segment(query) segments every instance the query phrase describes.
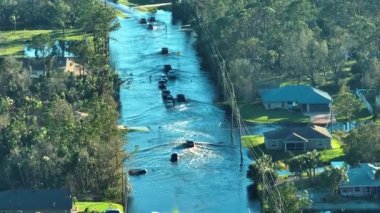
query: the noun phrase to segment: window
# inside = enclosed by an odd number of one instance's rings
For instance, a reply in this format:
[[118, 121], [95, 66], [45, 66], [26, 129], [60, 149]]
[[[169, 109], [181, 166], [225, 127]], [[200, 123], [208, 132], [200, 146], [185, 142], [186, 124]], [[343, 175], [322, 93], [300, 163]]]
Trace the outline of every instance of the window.
[[271, 147], [277, 147], [277, 143], [276, 142], [272, 142]]
[[360, 192], [360, 187], [355, 187], [354, 191], [356, 192]]
[[304, 151], [305, 145], [304, 143], [287, 143], [286, 146], [286, 150], [289, 151]]

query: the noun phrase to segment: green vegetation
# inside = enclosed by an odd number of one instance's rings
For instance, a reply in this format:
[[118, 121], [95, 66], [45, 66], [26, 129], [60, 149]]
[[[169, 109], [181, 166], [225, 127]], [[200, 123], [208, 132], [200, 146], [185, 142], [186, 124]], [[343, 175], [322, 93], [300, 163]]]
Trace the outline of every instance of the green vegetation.
[[[23, 57], [24, 55], [23, 51], [26, 44], [29, 41], [35, 36], [42, 34], [49, 34], [52, 40], [62, 40], [63, 38], [60, 30], [19, 30], [14, 33], [13, 31], [0, 31], [0, 57], [7, 56]], [[65, 40], [83, 40], [86, 38], [91, 37], [79, 29], [71, 29], [66, 31]]]
[[80, 212], [84, 212], [84, 211], [86, 208], [88, 212], [103, 212], [108, 209], [118, 209], [122, 212], [124, 212], [123, 207], [122, 205], [116, 203], [106, 202], [75, 202], [74, 207]]
[[[328, 91], [331, 95], [335, 95], [339, 89], [340, 85], [347, 83], [348, 90], [352, 91], [358, 87], [380, 91], [380, 66], [378, 49], [380, 26], [378, 19], [378, 13], [380, 6], [372, 0], [351, 2], [343, 0], [329, 1], [289, 1], [285, 0], [271, 1], [245, 0], [236, 1], [222, 0], [202, 0], [198, 1], [182, 0], [184, 7], [183, 13], [187, 20], [197, 20], [192, 23], [199, 36], [198, 45], [209, 68], [217, 74], [222, 65], [216, 61], [214, 56], [218, 54], [210, 44], [215, 44], [224, 60], [239, 101], [256, 101], [259, 89], [290, 84], [307, 84]], [[258, 116], [253, 116], [248, 113], [247, 119], [258, 122], [271, 122], [270, 118]], [[354, 119], [367, 119], [369, 115], [357, 115]], [[335, 111], [347, 117], [350, 113]], [[190, 16], [188, 11], [195, 8]], [[218, 82], [223, 88], [223, 80]], [[217, 79], [222, 79], [221, 74]], [[345, 104], [339, 103], [344, 108]]]
[[346, 156], [348, 163], [352, 164], [362, 162], [380, 162], [380, 157], [378, 153], [380, 152], [380, 123], [376, 122], [376, 123], [361, 126], [358, 128], [353, 130], [349, 134], [344, 140], [346, 147], [345, 152], [346, 150]]
[[161, 3], [157, 4], [151, 4], [135, 6], [136, 9], [140, 11], [149, 12], [155, 12], [158, 8], [163, 7], [169, 6], [172, 4], [170, 3]]
[[[302, 152], [287, 152], [271, 150], [266, 150], [264, 142], [264, 136], [258, 135], [251, 135], [247, 136], [243, 136], [242, 139], [243, 146], [249, 149], [254, 149], [255, 152], [262, 153], [258, 150], [262, 150], [266, 155], [271, 155], [274, 161], [286, 161], [291, 159], [299, 155], [305, 154]], [[332, 149], [322, 150], [318, 151], [319, 155], [319, 159], [323, 162], [329, 162], [335, 160], [343, 160], [345, 155], [342, 143], [339, 139], [333, 138], [331, 143], [332, 145]]]
[[331, 140], [332, 149], [324, 150], [320, 151], [320, 160], [323, 162], [328, 162], [334, 160], [344, 160], [344, 157], [345, 155], [343, 147], [341, 143], [338, 139], [334, 138]]
[[240, 111], [243, 118], [246, 121], [254, 123], [309, 123], [310, 121], [310, 117], [301, 114], [301, 113], [278, 109], [274, 110], [267, 110], [259, 103], [255, 103], [251, 104], [241, 104], [240, 107]]
[[128, 16], [126, 15], [127, 14], [122, 11], [115, 9], [115, 14], [116, 12], [117, 17], [122, 18], [128, 18]]
[[[308, 192], [305, 190], [299, 192], [297, 188], [294, 183], [285, 183], [285, 184], [279, 187], [279, 192], [281, 196], [281, 200], [284, 205], [283, 207], [284, 211], [284, 212], [291, 213], [296, 213], [300, 212], [304, 209], [310, 208], [312, 205], [312, 201], [309, 197]], [[276, 206], [276, 204], [274, 203], [270, 203], [266, 206], [269, 208], [264, 211], [274, 211], [269, 207]]]
[[[119, 25], [114, 11], [95, 0], [87, 0], [37, 1], [33, 3], [29, 0], [0, 1], [0, 28], [9, 30], [0, 34], [1, 46], [4, 55], [19, 54], [25, 40], [35, 49], [36, 59], [32, 62], [42, 62], [44, 74], [38, 78], [31, 78], [29, 74], [14, 57], [0, 58], [0, 190], [24, 188], [38, 189], [43, 188], [68, 188], [75, 197], [94, 197], [106, 200], [120, 202], [125, 187], [124, 162], [127, 156], [124, 150], [125, 141], [117, 126], [119, 116], [117, 103], [119, 96], [120, 80], [114, 70], [109, 68], [109, 32], [118, 29]], [[45, 51], [52, 48], [55, 39], [68, 42], [69, 51], [76, 55], [75, 61], [83, 66], [86, 72], [70, 74], [51, 66], [58, 60], [64, 60], [61, 55], [54, 51]], [[93, 38], [89, 41], [80, 41], [85, 37]]]

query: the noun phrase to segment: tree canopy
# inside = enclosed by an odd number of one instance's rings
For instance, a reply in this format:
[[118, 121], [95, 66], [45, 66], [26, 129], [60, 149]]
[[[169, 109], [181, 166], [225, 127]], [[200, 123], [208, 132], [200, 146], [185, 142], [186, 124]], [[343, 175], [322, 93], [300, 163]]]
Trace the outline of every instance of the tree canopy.
[[347, 137], [343, 140], [346, 144], [345, 150], [347, 159], [349, 163], [353, 164], [357, 163], [372, 162], [380, 162], [380, 123], [374, 123], [372, 124], [364, 125], [351, 131]]
[[[196, 28], [199, 36], [200, 47], [204, 48], [209, 44], [214, 44], [219, 50], [231, 75], [237, 95], [240, 100], [252, 99], [256, 95], [259, 88], [271, 86], [277, 86], [285, 82], [300, 83], [307, 83], [314, 86], [328, 88], [332, 91], [337, 91], [342, 83], [347, 82], [351, 90], [364, 86], [368, 88], [376, 89], [379, 85], [377, 79], [377, 61], [379, 57], [379, 36], [380, 24], [378, 20], [378, 11], [380, 11], [380, 3], [375, 0], [364, 1], [330, 0], [300, 0], [294, 1], [282, 0], [272, 1], [250, 0], [222, 0], [218, 1], [202, 0], [197, 1], [183, 0], [183, 2], [193, 8], [193, 16], [203, 27]], [[208, 56], [209, 51], [204, 51], [206, 58], [211, 61], [213, 56]], [[212, 36], [208, 38], [204, 29], [209, 30]]]

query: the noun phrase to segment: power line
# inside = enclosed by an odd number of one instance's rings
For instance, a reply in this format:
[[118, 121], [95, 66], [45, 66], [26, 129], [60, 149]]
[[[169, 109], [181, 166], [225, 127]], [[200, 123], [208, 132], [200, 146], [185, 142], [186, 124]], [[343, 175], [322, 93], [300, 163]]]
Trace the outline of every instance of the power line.
[[[221, 77], [222, 78], [223, 92], [224, 99], [228, 101], [231, 109], [231, 113], [232, 125], [235, 119], [237, 126], [239, 129], [239, 136], [246, 135], [250, 134], [249, 131], [241, 117], [239, 108], [237, 103], [234, 89], [234, 85], [230, 77], [225, 64], [225, 61], [218, 49], [214, 39], [210, 31], [204, 26], [202, 21], [200, 21], [201, 17], [199, 16], [198, 9], [198, 0], [195, 4], [196, 22], [197, 20], [198, 25], [205, 33], [206, 39], [209, 40], [205, 42], [207, 49], [211, 51], [212, 55], [215, 55], [214, 61], [217, 65], [219, 69], [218, 78]], [[262, 179], [263, 183], [263, 189], [265, 193], [268, 197], [273, 203], [277, 204], [277, 207], [280, 212], [283, 210], [283, 205], [280, 194], [276, 186], [269, 184], [274, 182], [274, 177], [271, 175], [266, 175], [264, 165], [259, 164], [258, 168], [263, 175]], [[254, 149], [248, 149], [250, 155], [256, 162], [262, 156], [264, 152], [258, 147], [258, 151]], [[243, 164], [241, 139], [239, 139], [240, 145], [240, 149], [241, 161], [240, 166], [244, 165]]]

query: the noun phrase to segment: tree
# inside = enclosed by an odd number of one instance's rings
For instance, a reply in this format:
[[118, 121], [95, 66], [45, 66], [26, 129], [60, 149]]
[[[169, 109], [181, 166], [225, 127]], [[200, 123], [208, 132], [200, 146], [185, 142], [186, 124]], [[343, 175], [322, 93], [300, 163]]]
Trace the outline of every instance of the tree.
[[272, 186], [275, 182], [277, 178], [277, 173], [274, 168], [274, 164], [270, 155], [264, 155], [258, 159], [253, 163], [249, 165], [249, 169], [247, 174], [250, 179], [257, 184], [268, 184]]
[[329, 167], [325, 167], [325, 169], [322, 173], [320, 177], [324, 184], [331, 189], [333, 194], [337, 193], [338, 192], [339, 184], [348, 180], [347, 171], [347, 167], [337, 168], [333, 168], [335, 167], [327, 166]]
[[[370, 89], [375, 89], [376, 91], [380, 91], [380, 61], [379, 59], [371, 59], [369, 62], [369, 67], [368, 71], [364, 77], [363, 81], [365, 86]], [[380, 96], [380, 92], [378, 93]]]
[[[289, 182], [279, 187], [279, 192], [281, 197], [281, 201], [283, 205], [282, 208], [283, 212], [290, 213], [298, 213], [307, 208], [310, 208], [312, 204], [312, 200], [309, 199], [309, 196], [307, 191], [306, 190], [299, 192], [295, 186], [293, 182]], [[277, 212], [277, 210], [273, 208], [267, 210], [269, 210], [269, 212]], [[277, 205], [277, 204], [272, 203], [271, 202], [269, 206], [273, 207]]]
[[14, 35], [16, 33], [17, 25], [17, 20], [19, 19], [19, 15], [18, 17], [17, 13], [13, 13], [10, 18], [10, 19], [14, 26]]
[[274, 185], [277, 178], [277, 173], [274, 167], [271, 156], [267, 155], [263, 155], [253, 163], [249, 165], [249, 170], [247, 171], [247, 175], [249, 179], [254, 182], [260, 198], [263, 204], [267, 202], [266, 192], [272, 190], [273, 185]]
[[307, 175], [311, 183], [315, 174], [315, 170], [317, 167], [321, 162], [319, 158], [320, 158], [320, 154], [315, 150], [314, 151], [303, 154], [293, 158], [288, 162], [289, 168], [290, 171], [296, 173], [296, 175], [302, 176], [303, 171], [304, 173], [305, 171]]
[[334, 107], [338, 116], [340, 116], [345, 119], [349, 121], [350, 121], [355, 118], [356, 115], [360, 112], [363, 105], [361, 101], [351, 92], [348, 89], [346, 84], [343, 84], [337, 97], [334, 102]]
[[361, 126], [351, 131], [348, 136], [344, 139], [345, 145], [346, 143], [345, 150], [347, 160], [350, 164], [354, 164], [364, 162], [376, 162], [380, 161], [380, 157], [378, 153], [380, 153], [380, 123], [370, 124]]
[[53, 42], [49, 34], [38, 34], [40, 35], [33, 36], [30, 42], [29, 41], [28, 49], [34, 49], [36, 58], [38, 58], [41, 56], [39, 55], [40, 53], [43, 59], [44, 70], [44, 74], [45, 76], [47, 72], [46, 67], [46, 58], [50, 53], [51, 48], [53, 44]]
[[64, 57], [65, 49], [66, 49], [65, 36], [65, 32], [66, 26], [69, 21], [69, 16], [70, 8], [68, 4], [63, 0], [58, 0], [60, 1], [56, 1], [53, 5], [53, 2], [51, 6], [52, 10], [54, 19], [53, 23], [59, 26], [62, 30], [62, 34], [61, 49], [62, 57]]

